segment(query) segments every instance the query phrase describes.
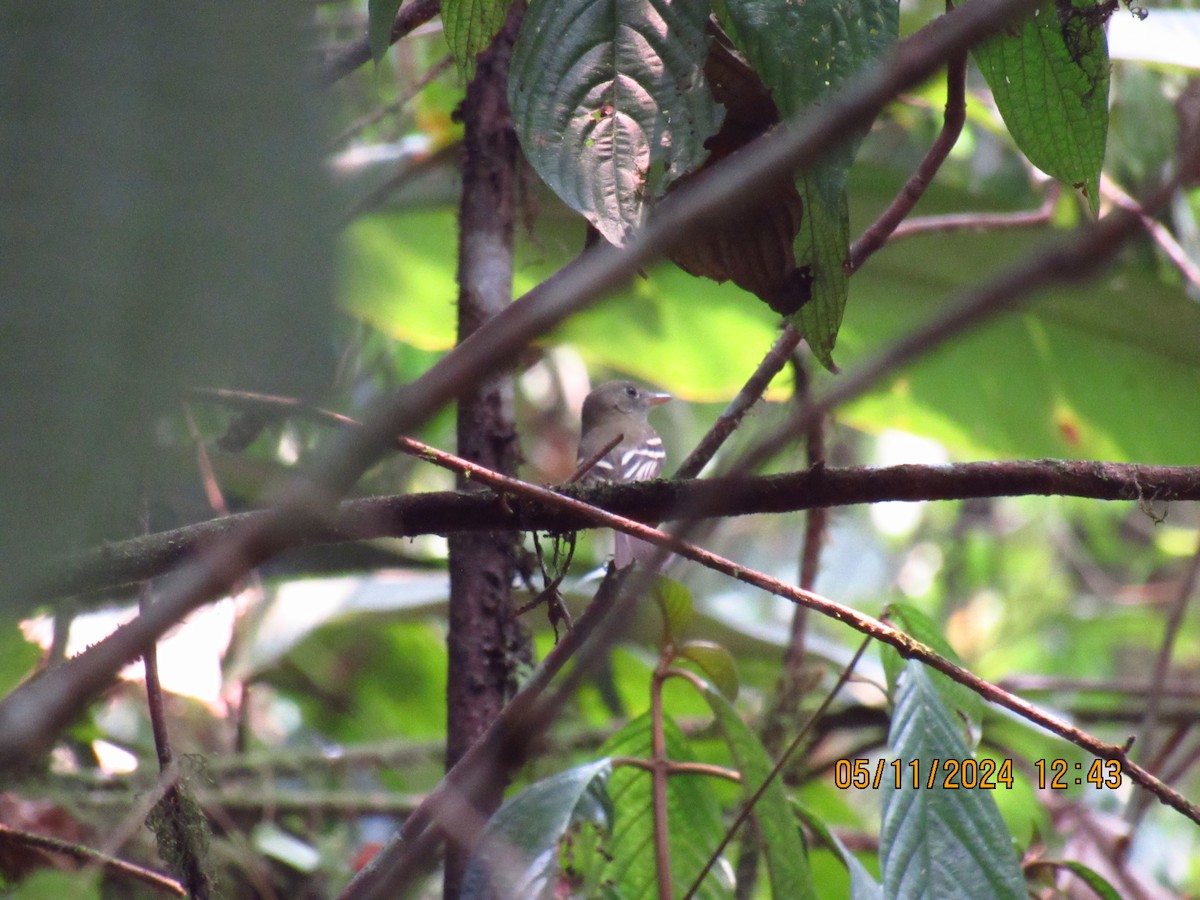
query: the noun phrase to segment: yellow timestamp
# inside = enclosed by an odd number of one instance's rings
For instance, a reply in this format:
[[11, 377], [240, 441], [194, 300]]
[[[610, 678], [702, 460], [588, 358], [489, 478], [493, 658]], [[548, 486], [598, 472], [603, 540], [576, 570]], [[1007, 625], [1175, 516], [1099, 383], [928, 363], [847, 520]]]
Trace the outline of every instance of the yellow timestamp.
[[1070, 786], [1091, 785], [1098, 789], [1119, 789], [1123, 783], [1122, 765], [1120, 760], [1112, 759], [1095, 759], [1088, 765], [1085, 773], [1084, 764], [1079, 762], [1071, 763], [1064, 759], [1035, 759], [1034, 764], [1037, 771], [1037, 787], [1041, 790], [1065, 790]]
[[1000, 787], [1013, 788], [1012, 759], [932, 758], [906, 761], [899, 759], [888, 760], [878, 759], [873, 766], [868, 759], [837, 759], [834, 766], [834, 786], [839, 789], [857, 789], [878, 788], [889, 785], [899, 790], [906, 786], [931, 790], [937, 788], [952, 790], [959, 789], [975, 789], [994, 790]]

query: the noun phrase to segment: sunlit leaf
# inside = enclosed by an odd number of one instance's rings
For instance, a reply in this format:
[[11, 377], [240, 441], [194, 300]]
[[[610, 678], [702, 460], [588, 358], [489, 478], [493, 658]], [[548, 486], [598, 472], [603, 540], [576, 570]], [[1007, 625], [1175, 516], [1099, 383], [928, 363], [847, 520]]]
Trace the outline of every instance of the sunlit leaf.
[[851, 887], [850, 900], [883, 900], [882, 887], [872, 876], [858, 859], [826, 824], [811, 811], [794, 804], [793, 807], [801, 820], [818, 835], [820, 840], [830, 847], [849, 872]]
[[1071, 861], [1039, 860], [1030, 866], [1030, 874], [1047, 873], [1052, 877], [1056, 875], [1058, 870], [1065, 870], [1076, 876], [1088, 886], [1100, 900], [1122, 900], [1122, 896], [1113, 885], [1092, 868], [1079, 862]]
[[[976, 746], [981, 736], [984, 702], [978, 694], [940, 672], [930, 669], [925, 672], [938, 691], [945, 705], [959, 716], [971, 746]], [[941, 628], [923, 612], [910, 604], [896, 603], [888, 605], [885, 612], [904, 632], [950, 661], [962, 665], [962, 660], [944, 637]], [[894, 696], [901, 676], [908, 664], [893, 647], [881, 644], [882, 661], [889, 680], [890, 691]]]
[[681, 583], [660, 574], [655, 580], [652, 590], [652, 595], [662, 614], [665, 627], [666, 639], [670, 641], [676, 641], [686, 632], [694, 613], [693, 601], [690, 591]]
[[849, 217], [844, 189], [830, 184], [831, 174], [823, 167], [801, 177], [806, 214], [795, 243], [795, 260], [810, 283], [810, 299], [791, 317], [798, 330], [803, 334], [814, 354], [827, 369], [835, 369], [832, 353], [841, 325], [848, 292], [849, 275], [846, 269], [849, 240]]

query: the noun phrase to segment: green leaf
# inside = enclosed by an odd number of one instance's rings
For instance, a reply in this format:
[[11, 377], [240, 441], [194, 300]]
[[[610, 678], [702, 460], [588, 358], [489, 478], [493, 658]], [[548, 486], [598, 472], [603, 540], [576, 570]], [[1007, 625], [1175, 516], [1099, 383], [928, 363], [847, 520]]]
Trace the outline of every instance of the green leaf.
[[[727, 0], [717, 8], [723, 25], [766, 84], [784, 119], [792, 119], [822, 102], [850, 78], [880, 60], [897, 41], [899, 4], [893, 0], [810, 0], [801, 4], [788, 0]], [[812, 298], [791, 318], [823, 365], [834, 370], [832, 355], [847, 299], [848, 278], [843, 266], [849, 255], [849, 227], [844, 180], [866, 129], [852, 135], [817, 167], [801, 176], [800, 182], [805, 214], [794, 247], [797, 268], [810, 267]]]
[[[1150, 255], [1128, 249], [1108, 276], [1077, 286], [1048, 288], [1022, 309], [946, 343], [840, 413], [843, 421], [872, 432], [891, 427], [943, 441], [957, 459], [1002, 456], [1092, 458], [1165, 465], [1193, 465], [1200, 442], [1200, 422], [1177, 416], [1200, 392], [1200, 309]], [[982, 282], [1010, 264], [1063, 238], [1060, 232], [991, 231], [985, 238], [966, 233], [932, 235], [899, 242], [878, 252], [853, 278], [855, 302], [849, 305], [838, 345], [839, 364], [848, 368], [872, 358], [880, 349], [944, 310], [947, 300], [966, 285]], [[864, 213], [882, 208], [902, 185], [900, 177], [884, 179], [864, 165], [856, 167], [855, 191], [871, 189], [861, 204]], [[920, 203], [924, 215], [973, 209], [968, 193], [934, 183]], [[1004, 203], [994, 195], [984, 205]]]
[[659, 607], [664, 621], [665, 635], [666, 641], [677, 641], [686, 631], [692, 620], [694, 613], [693, 599], [689, 590], [682, 583], [661, 575], [656, 578], [652, 588], [652, 597]]
[[504, 23], [512, 0], [441, 0], [441, 15], [445, 36], [454, 59], [463, 78], [468, 81], [474, 76], [476, 56], [488, 47]]
[[[896, 41], [899, 24], [897, 0], [809, 0], [805, 4], [786, 0], [727, 0], [716, 7], [723, 26], [771, 91], [774, 100], [785, 120], [794, 117], [823, 100], [843, 83], [884, 56]], [[854, 155], [851, 151], [844, 158], [846, 162]]]
[[885, 779], [880, 845], [880, 856], [885, 896], [898, 900], [923, 897], [932, 900], [972, 900], [979, 897], [1025, 899], [1027, 893], [1016, 851], [990, 792], [984, 789], [945, 789], [941, 786], [942, 768], [938, 769], [934, 786], [913, 786], [909, 762], [919, 759], [922, 779], [936, 761], [963, 760], [971, 755], [955, 722], [922, 664], [909, 660], [898, 684], [889, 737], [890, 750], [904, 763], [900, 787]]
[[708, 4], [636, 0], [532, 0], [514, 49], [508, 91], [516, 132], [526, 156], [541, 177], [567, 205], [583, 214], [609, 242], [620, 245], [630, 231], [642, 225], [650, 205], [674, 179], [698, 167], [708, 155], [703, 142], [718, 129], [724, 113], [712, 97], [702, 71], [707, 52]]
[[[802, 899], [816, 897], [808, 856], [781, 780], [776, 777], [759, 798], [753, 813], [761, 833], [772, 889], [772, 896]], [[743, 799], [748, 801], [766, 780], [774, 764], [758, 737], [747, 727], [729, 701], [717, 690], [705, 690], [704, 697], [708, 702], [742, 779]]]
[[1016, 30], [1001, 33], [977, 46], [972, 52], [992, 92], [998, 108], [1017, 145], [1033, 164], [1055, 178], [1084, 190], [1094, 214], [1099, 205], [1098, 178], [1104, 158], [1108, 119], [1109, 61], [1103, 15], [1091, 0], [1047, 0]]
[[[777, 336], [778, 316], [761, 304], [747, 304], [745, 294], [732, 284], [718, 285], [689, 275], [672, 265], [661, 265], [605, 302], [572, 318], [544, 340], [547, 345], [572, 344], [592, 365], [608, 367], [665, 387], [682, 400], [725, 401], [737, 391]], [[348, 312], [396, 338], [427, 350], [443, 350], [453, 345], [455, 337], [456, 212], [451, 209], [425, 209], [369, 216], [354, 223], [343, 237], [345, 289], [341, 301]], [[536, 244], [519, 243], [513, 291], [524, 293], [576, 254], [583, 241], [583, 226], [569, 228], [544, 216], [535, 234]], [[667, 447], [672, 454], [684, 449]]]
[[1029, 867], [1031, 877], [1040, 870], [1052, 873], [1056, 870], [1066, 870], [1075, 875], [1092, 889], [1100, 900], [1122, 900], [1121, 894], [1102, 876], [1093, 869], [1081, 863], [1070, 861], [1040, 860]]
[[851, 891], [851, 900], [883, 900], [882, 887], [858, 859], [825, 824], [815, 813], [793, 802], [793, 808], [797, 816], [815, 832], [818, 836], [835, 854], [841, 861], [850, 875]]
[[[944, 704], [961, 718], [971, 746], [977, 745], [981, 735], [984, 701], [979, 695], [962, 684], [935, 670], [927, 669], [926, 674], [936, 688]], [[909, 604], [897, 603], [887, 606], [886, 616], [894, 621], [904, 632], [950, 661], [962, 666], [964, 662], [944, 637], [939, 626], [922, 611]], [[884, 644], [881, 648], [882, 661], [890, 686], [890, 693], [894, 700], [902, 673], [906, 670], [907, 663], [893, 647]]]
[[0, 620], [0, 696], [5, 695], [31, 672], [43, 655], [40, 647], [26, 639], [14, 621]]
[[731, 702], [736, 700], [739, 690], [739, 680], [734, 656], [724, 647], [714, 642], [702, 640], [692, 640], [682, 645], [678, 650], [678, 655], [695, 663], [725, 698]]
[[70, 897], [76, 900], [101, 900], [102, 896], [100, 881], [95, 875], [84, 872], [67, 872], [44, 869], [35, 872], [11, 886], [6, 883], [0, 883], [5, 889], [4, 896], [10, 900], [60, 900], [64, 897]]
[[[606, 851], [609, 857], [604, 877], [614, 885], [618, 896], [634, 900], [657, 897], [656, 861], [653, 851], [652, 781], [649, 772], [627, 766], [617, 766], [609, 779], [608, 790], [614, 812], [612, 832]], [[720, 841], [724, 829], [721, 812], [714, 793], [701, 776], [672, 776], [668, 781], [668, 821], [672, 882], [675, 894], [682, 896]], [[606, 741], [600, 752], [609, 757], [624, 756], [647, 758], [651, 755], [650, 718], [645, 714], [633, 720]], [[671, 760], [684, 761], [692, 759], [685, 737], [669, 717], [665, 723], [666, 750]], [[731, 893], [716, 867], [708, 875], [695, 895], [700, 898], [725, 899]]]
[[88, 4], [0, 7], [0, 77], [6, 101], [0, 109], [0, 243], [5, 260], [0, 275], [0, 491], [0, 566], [7, 591], [22, 592], [40, 567], [83, 546], [135, 533], [140, 499], [165, 456], [157, 451], [155, 428], [163, 414], [178, 410], [184, 388], [202, 384], [314, 397], [332, 376], [332, 207], [319, 157], [318, 115], [304, 89], [299, 48], [286, 26], [296, 15], [294, 3], [278, 1], [233, 5], [136, 3], [120, 18]]
[[792, 322], [803, 335], [817, 359], [830, 371], [835, 371], [832, 353], [842, 321], [848, 294], [849, 277], [845, 265], [849, 255], [849, 214], [844, 189], [827, 183], [832, 177], [825, 166], [800, 178], [805, 214], [793, 248], [797, 266], [809, 266], [811, 281], [811, 299], [792, 316]]
[[386, 53], [391, 44], [391, 34], [397, 13], [403, 0], [368, 0], [368, 43], [373, 61], [378, 64]]
[[461, 898], [484, 898], [495, 896], [539, 898], [553, 896], [559, 870], [559, 844], [576, 818], [576, 811], [589, 795], [611, 773], [611, 761], [605, 758], [560, 773], [529, 785], [505, 803], [488, 822], [465, 874]]

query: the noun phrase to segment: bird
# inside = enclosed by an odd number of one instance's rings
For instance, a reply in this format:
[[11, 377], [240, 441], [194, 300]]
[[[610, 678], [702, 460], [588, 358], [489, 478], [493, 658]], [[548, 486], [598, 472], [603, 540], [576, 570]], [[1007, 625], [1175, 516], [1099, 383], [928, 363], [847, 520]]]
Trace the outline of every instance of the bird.
[[[579, 466], [598, 456], [592, 465], [580, 476], [583, 482], [625, 483], [656, 478], [662, 472], [665, 456], [663, 441], [647, 419], [651, 409], [672, 399], [671, 394], [648, 391], [629, 381], [606, 382], [592, 390], [583, 402], [581, 430], [577, 459]], [[614, 535], [614, 562], [619, 570], [635, 562], [647, 562], [654, 556], [655, 546], [617, 531]]]

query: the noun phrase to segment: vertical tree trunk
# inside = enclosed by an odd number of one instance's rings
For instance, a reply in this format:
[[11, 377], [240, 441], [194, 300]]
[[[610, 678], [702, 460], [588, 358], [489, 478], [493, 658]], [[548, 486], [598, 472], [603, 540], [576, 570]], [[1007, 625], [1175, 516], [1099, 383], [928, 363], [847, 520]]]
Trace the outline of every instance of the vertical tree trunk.
[[[505, 93], [510, 54], [521, 15], [515, 7], [493, 45], [478, 57], [476, 76], [468, 86], [462, 112], [465, 125], [463, 185], [460, 218], [458, 337], [462, 340], [511, 302], [517, 145]], [[527, 640], [512, 615], [511, 590], [515, 567], [516, 535], [507, 532], [459, 534], [450, 539], [450, 579], [447, 768], [454, 764], [497, 715], [513, 686], [515, 662], [527, 652]], [[519, 460], [511, 376], [505, 375], [491, 379], [459, 399], [457, 425], [458, 454], [502, 473], [515, 473]], [[469, 848], [457, 847], [452, 840], [447, 849], [443, 896], [457, 898]], [[491, 792], [476, 811], [485, 818], [499, 807], [508, 773], [496, 773]]]

